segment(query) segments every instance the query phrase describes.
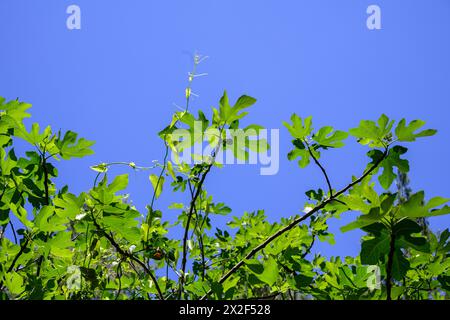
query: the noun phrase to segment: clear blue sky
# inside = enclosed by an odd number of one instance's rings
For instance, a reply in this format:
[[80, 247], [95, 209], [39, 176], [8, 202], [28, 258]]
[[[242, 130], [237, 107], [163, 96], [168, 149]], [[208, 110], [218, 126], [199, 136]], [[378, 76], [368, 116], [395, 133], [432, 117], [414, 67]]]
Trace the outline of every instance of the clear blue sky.
[[[271, 221], [300, 212], [305, 200], [304, 191], [324, 185], [320, 172], [313, 165], [304, 171], [285, 159], [290, 147], [290, 137], [281, 124], [294, 112], [302, 116], [313, 115], [316, 126], [331, 125], [343, 129], [352, 128], [362, 119], [375, 119], [383, 112], [394, 118], [425, 119], [428, 126], [439, 130], [438, 135], [410, 145], [411, 183], [414, 191], [425, 189], [427, 198], [438, 195], [449, 196], [450, 173], [448, 169], [450, 128], [448, 124], [450, 113], [450, 2], [446, 0], [407, 0], [390, 1], [342, 0], [279, 1], [245, 0], [210, 1], [86, 0], [1, 0], [0, 5], [0, 95], [10, 99], [18, 98], [33, 104], [31, 121], [52, 125], [54, 129], [74, 130], [84, 137], [97, 141], [94, 156], [58, 164], [60, 175], [75, 194], [91, 187], [95, 175], [88, 166], [105, 161], [133, 161], [140, 165], [149, 165], [152, 159], [162, 159], [163, 145], [156, 133], [169, 121], [174, 102], [182, 105], [187, 74], [192, 65], [191, 55], [196, 51], [211, 57], [198, 70], [210, 74], [195, 81], [194, 92], [200, 95], [191, 106], [195, 110], [215, 105], [225, 88], [233, 99], [244, 93], [259, 99], [248, 118], [249, 123], [257, 123], [269, 128], [280, 128], [281, 171], [275, 176], [260, 176], [258, 166], [230, 166], [212, 173], [205, 184], [216, 200], [227, 202], [235, 215], [264, 208]], [[344, 185], [352, 175], [358, 175], [365, 165], [367, 149], [351, 144], [350, 148], [327, 153], [323, 160], [337, 189]], [[320, 243], [315, 249], [327, 255], [356, 255], [359, 251], [359, 231], [343, 234], [336, 230], [354, 216], [350, 213], [347, 218], [332, 221], [332, 230], [337, 231], [335, 247]], [[129, 195], [140, 210], [149, 202], [152, 191], [147, 172], [130, 174]], [[369, 31], [366, 26], [366, 8], [371, 4], [380, 5], [382, 12], [382, 30]], [[82, 14], [82, 30], [66, 29], [66, 8], [71, 4], [79, 4]], [[166, 192], [157, 203], [167, 219], [176, 212], [167, 209], [170, 200], [177, 202], [183, 198]], [[449, 227], [449, 216], [430, 221], [434, 231]], [[128, 170], [123, 169], [112, 171], [119, 174]]]

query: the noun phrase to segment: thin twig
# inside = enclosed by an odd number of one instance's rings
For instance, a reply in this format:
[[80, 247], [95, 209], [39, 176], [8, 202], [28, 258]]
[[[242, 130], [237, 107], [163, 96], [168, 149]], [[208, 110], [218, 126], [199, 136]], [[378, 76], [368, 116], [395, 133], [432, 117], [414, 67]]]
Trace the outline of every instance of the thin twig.
[[146, 264], [141, 261], [132, 254], [125, 251], [124, 251], [114, 239], [112, 235], [108, 234], [105, 230], [102, 229], [96, 220], [93, 213], [92, 212], [92, 217], [94, 225], [99, 232], [101, 232], [114, 247], [118, 253], [122, 255], [125, 258], [127, 258], [135, 262], [140, 265], [151, 278], [154, 284], [159, 296], [161, 300], [164, 300], [164, 297], [155, 276], [151, 271], [146, 265]]
[[184, 232], [183, 240], [182, 263], [181, 267], [180, 288], [179, 297], [181, 297], [183, 287], [185, 278], [185, 274], [187, 259], [187, 242], [191, 219], [194, 212], [195, 204], [200, 193], [204, 182], [213, 164], [208, 165], [205, 171], [202, 175], [202, 177], [196, 190], [194, 196], [191, 200], [188, 216]]
[[[151, 213], [153, 210], [154, 202], [156, 198], [156, 193], [158, 189], [163, 175], [167, 167], [167, 161], [169, 150], [169, 146], [166, 140], [166, 134], [164, 134], [165, 153], [164, 156], [162, 170], [161, 170], [155, 187], [150, 206]], [[189, 108], [190, 100], [190, 94], [192, 86], [193, 77], [190, 75], [188, 80], [188, 85], [185, 91], [190, 93], [186, 95], [186, 103], [184, 113], [183, 115], [188, 112]], [[191, 74], [194, 75], [196, 74], [197, 66], [201, 61], [199, 56], [195, 55], [194, 59], [194, 63], [193, 70]], [[171, 127], [175, 126], [181, 118], [177, 117], [177, 120], [173, 123]], [[146, 243], [146, 249], [148, 249], [148, 239], [149, 235], [147, 232]], [[149, 224], [150, 214], [146, 217], [146, 223]]]
[[219, 131], [219, 140], [217, 145], [212, 153], [211, 162], [206, 168], [206, 170], [204, 171], [197, 187], [194, 191], [195, 191], [194, 197], [191, 199], [188, 216], [187, 222], [185, 227], [183, 241], [182, 264], [180, 281], [179, 300], [182, 294], [184, 283], [187, 258], [187, 245], [188, 235], [190, 224], [191, 219], [195, 209], [195, 204], [201, 192], [206, 177], [214, 164], [216, 156], [220, 149], [222, 142], [221, 138], [223, 130], [224, 130], [224, 126], [222, 126]]
[[302, 255], [301, 258], [303, 259], [310, 253], [313, 246], [315, 242], [316, 235], [313, 232], [312, 239], [312, 240], [310, 244], [306, 250]]
[[18, 253], [14, 258], [10, 266], [7, 271], [7, 273], [11, 273], [9, 272], [13, 271], [15, 264], [19, 258], [24, 252], [28, 244], [29, 240], [29, 238], [27, 237], [20, 247], [20, 251]]
[[390, 235], [390, 246], [389, 248], [388, 259], [386, 267], [386, 286], [387, 300], [392, 300], [391, 294], [392, 288], [392, 272], [393, 262], [395, 251], [395, 240], [396, 242], [394, 230], [392, 231]]
[[118, 298], [121, 292], [122, 288], [121, 278], [122, 276], [122, 270], [121, 265], [122, 261], [120, 261], [118, 265], [117, 270], [118, 286], [118, 290], [116, 295], [115, 300], [118, 300]]
[[333, 196], [333, 191], [330, 180], [327, 173], [325, 169], [321, 164], [313, 153], [307, 141], [305, 139], [304, 143], [305, 142], [308, 149], [310, 155], [313, 159], [317, 166], [319, 167], [323, 174], [326, 180], [329, 190], [330, 198], [334, 197]]
[[12, 230], [15, 243], [16, 245], [18, 242], [16, 232], [13, 224], [11, 220], [10, 219], [9, 223], [11, 227]]
[[204, 280], [205, 276], [206, 263], [205, 258], [204, 246], [203, 239], [203, 234], [200, 234], [198, 237], [200, 248], [201, 253], [202, 269], [202, 280]]
[[[239, 269], [245, 264], [245, 261], [250, 259], [258, 252], [266, 247], [266, 246], [277, 238], [293, 228], [298, 224], [311, 216], [318, 211], [322, 209], [336, 198], [343, 194], [350, 189], [355, 185], [359, 183], [376, 169], [386, 157], [388, 153], [388, 148], [386, 147], [384, 151], [382, 156], [359, 178], [355, 180], [342, 189], [331, 197], [322, 201], [319, 205], [306, 214], [298, 218], [293, 221], [288, 225], [275, 233], [253, 249], [241, 260], [224, 275], [219, 281], [219, 283], [223, 283], [225, 281]], [[212, 292], [211, 288], [205, 295], [200, 298], [200, 300], [206, 299]]]
[[[45, 155], [46, 153], [45, 146], [44, 149], [41, 154], [42, 163], [42, 167], [44, 172], [44, 180], [45, 200], [45, 205], [49, 205], [50, 204], [49, 185], [49, 175], [47, 167], [47, 163]], [[45, 256], [41, 255], [38, 261], [37, 266], [36, 277], [39, 277], [44, 257]], [[45, 243], [48, 239], [48, 234], [46, 234], [45, 237]]]

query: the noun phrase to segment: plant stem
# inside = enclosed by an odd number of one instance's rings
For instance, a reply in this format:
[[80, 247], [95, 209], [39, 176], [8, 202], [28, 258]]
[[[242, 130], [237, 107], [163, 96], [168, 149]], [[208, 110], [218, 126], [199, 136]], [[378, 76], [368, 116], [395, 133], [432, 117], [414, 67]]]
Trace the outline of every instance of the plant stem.
[[[45, 205], [49, 205], [50, 204], [49, 185], [49, 176], [48, 172], [46, 159], [45, 154], [46, 153], [45, 148], [41, 155], [42, 161], [42, 166], [44, 173], [44, 180], [45, 200]], [[36, 277], [39, 277], [44, 257], [45, 256], [41, 255], [38, 261], [37, 266]], [[45, 237], [45, 241], [49, 240], [48, 239], [48, 234], [46, 234]]]
[[391, 231], [390, 240], [390, 246], [388, 255], [388, 259], [386, 267], [386, 286], [387, 300], [392, 300], [391, 294], [392, 288], [392, 274], [393, 260], [395, 252], [395, 240], [396, 240], [394, 231]]
[[122, 255], [125, 258], [132, 260], [128, 262], [132, 265], [132, 261], [133, 261], [140, 265], [144, 270], [151, 278], [154, 284], [159, 296], [161, 300], [164, 300], [164, 297], [155, 276], [151, 271], [146, 265], [146, 264], [141, 261], [132, 254], [125, 251], [124, 251], [114, 239], [112, 235], [108, 234], [105, 230], [103, 230], [96, 220], [93, 213], [91, 212], [92, 217], [94, 225], [99, 232], [101, 232], [114, 247], [118, 253]]
[[191, 199], [187, 222], [185, 228], [183, 241], [182, 264], [180, 282], [179, 299], [181, 299], [181, 295], [183, 290], [184, 283], [187, 258], [187, 246], [188, 234], [190, 226], [190, 223], [194, 210], [196, 210], [195, 204], [197, 200], [201, 193], [202, 188], [206, 177], [214, 164], [217, 154], [219, 151], [222, 144], [222, 135], [225, 125], [220, 128], [219, 133], [219, 139], [218, 143], [213, 152], [211, 162], [206, 168], [202, 175], [201, 179], [197, 187], [194, 191], [194, 197]]
[[202, 280], [204, 280], [205, 276], [206, 263], [205, 258], [204, 246], [203, 239], [203, 234], [200, 234], [198, 237], [201, 252], [202, 268]]
[[[15, 243], [16, 244], [18, 244], [18, 241], [16, 233], [13, 222], [10, 219], [9, 223], [11, 227], [12, 230]], [[5, 228], [6, 230], [6, 225]]]
[[182, 263], [181, 270], [180, 283], [179, 300], [181, 296], [184, 284], [187, 259], [187, 246], [188, 234], [193, 213], [195, 209], [195, 204], [199, 195], [200, 195], [202, 187], [207, 175], [210, 171], [213, 164], [208, 165], [205, 171], [202, 175], [200, 182], [195, 191], [194, 197], [191, 199], [188, 217], [185, 228], [184, 233], [183, 240]]
[[21, 246], [20, 250], [13, 260], [10, 266], [7, 271], [9, 274], [12, 270], [13, 271], [15, 264], [19, 258], [23, 253], [25, 251], [27, 244], [28, 246], [29, 238], [28, 239], [27, 237]]
[[[150, 210], [153, 211], [154, 202], [156, 198], [156, 191], [158, 190], [160, 182], [165, 171], [167, 167], [167, 161], [169, 150], [169, 146], [166, 140], [166, 135], [164, 135], [165, 152], [163, 160], [163, 165], [161, 170], [155, 187], [150, 206]], [[184, 111], [185, 113], [188, 112], [189, 108], [192, 84], [193, 78], [195, 75], [197, 67], [201, 60], [196, 54], [194, 58], [194, 63], [193, 70], [189, 77], [188, 81], [188, 85], [185, 91], [190, 93], [186, 95], [186, 103]], [[149, 214], [146, 219], [146, 224], [150, 224], [149, 220], [151, 215]], [[172, 127], [176, 125], [180, 119], [178, 118], [172, 125]], [[148, 249], [148, 235], [147, 233], [146, 244], [146, 249]]]
[[[350, 189], [355, 185], [359, 183], [376, 169], [386, 157], [388, 153], [388, 147], [386, 147], [383, 153], [382, 157], [379, 158], [364, 174], [354, 181], [329, 198], [324, 200], [312, 210], [306, 214], [296, 219], [288, 225], [278, 231], [269, 237], [259, 245], [252, 249], [247, 255], [228, 271], [225, 275], [220, 278], [219, 283], [223, 283], [232, 275], [244, 265], [246, 260], [250, 259], [258, 252], [266, 247], [266, 246], [277, 238], [293, 228], [298, 224], [311, 216], [318, 211], [324, 208], [327, 204], [331, 202], [336, 198], [343, 194]], [[200, 298], [200, 300], [206, 299], [212, 292], [211, 288], [205, 295]]]
[[312, 236], [312, 240], [310, 244], [304, 253], [302, 254], [301, 258], [303, 259], [310, 253], [313, 246], [315, 242], [316, 236], [313, 232]]
[[313, 153], [307, 141], [306, 140], [304, 141], [307, 146], [310, 156], [311, 156], [318, 167], [319, 167], [323, 174], [326, 180], [329, 190], [330, 198], [333, 197], [333, 191], [330, 180], [327, 173], [325, 169], [318, 160]]

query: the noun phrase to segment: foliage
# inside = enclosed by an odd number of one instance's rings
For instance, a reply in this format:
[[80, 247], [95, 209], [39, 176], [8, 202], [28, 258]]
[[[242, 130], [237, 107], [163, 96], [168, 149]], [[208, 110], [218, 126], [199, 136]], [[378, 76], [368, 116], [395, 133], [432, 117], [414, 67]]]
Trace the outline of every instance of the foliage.
[[[383, 114], [377, 121], [364, 120], [355, 128], [343, 132], [327, 125], [314, 131], [312, 117], [302, 118], [293, 113], [290, 123], [283, 123], [293, 138], [288, 160], [297, 160], [301, 169], [314, 163], [323, 174], [327, 189], [314, 189], [307, 191], [302, 215], [287, 216], [275, 223], [270, 223], [262, 210], [232, 217], [224, 230], [214, 225], [216, 215], [229, 216], [231, 208], [208, 193], [203, 183], [217, 166], [216, 157], [220, 150], [230, 150], [236, 158], [247, 160], [252, 152], [263, 152], [268, 149], [267, 141], [259, 141], [258, 148], [250, 148], [252, 138], [246, 137], [245, 148], [237, 147], [236, 136], [227, 136], [227, 129], [237, 130], [256, 99], [243, 95], [233, 105], [225, 91], [217, 108], [212, 108], [210, 118], [200, 110], [197, 117], [189, 111], [193, 74], [189, 75], [185, 109], [175, 113], [170, 124], [159, 133], [165, 147], [164, 161], [142, 168], [133, 163], [102, 163], [91, 167], [97, 174], [93, 187], [78, 195], [70, 193], [68, 185], [58, 189], [55, 183], [58, 172], [55, 163], [92, 154], [93, 142], [79, 137], [72, 131], [54, 133], [50, 127], [42, 129], [35, 122], [28, 130], [23, 122], [28, 116], [29, 104], [0, 98], [1, 189], [0, 200], [0, 299], [251, 299], [255, 298], [312, 299], [448, 299], [450, 290], [450, 233], [448, 229], [438, 234], [424, 231], [416, 220], [450, 213], [447, 198], [435, 197], [426, 201], [422, 190], [405, 198], [391, 188], [399, 170], [403, 175], [410, 170], [405, 144], [435, 134], [435, 130], [417, 131], [425, 125], [420, 119], [408, 123], [403, 119], [396, 123]], [[342, 189], [334, 189], [321, 159], [334, 149], [343, 148], [349, 137], [355, 137], [359, 143], [369, 149], [367, 166], [358, 178], [352, 177]], [[328, 232], [329, 220], [349, 211], [360, 212], [359, 218], [342, 228], [343, 233], [359, 228], [367, 234], [362, 238], [360, 256], [343, 258], [335, 257], [328, 258], [310, 252], [317, 241], [334, 242], [334, 235]], [[122, 165], [133, 170], [156, 170], [149, 178], [154, 191], [146, 213], [141, 213], [128, 201], [124, 191], [129, 183], [127, 174], [111, 177], [107, 169], [113, 165]], [[189, 196], [188, 203], [173, 203], [169, 209], [178, 212], [177, 219], [173, 224], [163, 220], [164, 212], [156, 207], [158, 196], [170, 189]], [[198, 162], [167, 161], [169, 151], [179, 154], [201, 140], [205, 135], [213, 147], [209, 155], [192, 155]], [[31, 148], [23, 154], [16, 155], [16, 139], [24, 140]], [[174, 138], [176, 129], [185, 129], [192, 137], [191, 141]], [[174, 239], [167, 236], [170, 228], [182, 228], [182, 239]], [[242, 129], [262, 130], [260, 125], [248, 125]], [[194, 127], [199, 123], [201, 137]]]

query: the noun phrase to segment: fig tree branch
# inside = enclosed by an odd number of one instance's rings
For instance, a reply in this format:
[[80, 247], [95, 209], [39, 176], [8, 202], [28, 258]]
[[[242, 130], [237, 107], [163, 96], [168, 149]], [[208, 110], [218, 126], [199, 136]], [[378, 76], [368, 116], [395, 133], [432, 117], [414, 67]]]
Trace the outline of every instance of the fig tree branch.
[[180, 288], [179, 297], [181, 297], [182, 291], [184, 285], [186, 265], [187, 261], [187, 243], [190, 224], [194, 210], [195, 210], [195, 204], [200, 194], [205, 180], [213, 165], [213, 162], [207, 166], [195, 191], [194, 195], [191, 200], [189, 210], [188, 217], [185, 228], [184, 232], [183, 241], [182, 262], [180, 280]]
[[184, 232], [183, 241], [182, 261], [180, 282], [179, 299], [182, 293], [184, 284], [187, 259], [187, 243], [189, 230], [190, 226], [190, 222], [193, 214], [196, 209], [195, 205], [198, 198], [200, 196], [203, 185], [207, 176], [215, 162], [216, 156], [219, 151], [222, 144], [222, 135], [225, 125], [223, 125], [219, 130], [219, 139], [217, 145], [214, 149], [211, 155], [211, 160], [210, 164], [206, 168], [206, 169], [202, 174], [201, 178], [197, 186], [194, 191], [194, 195], [191, 200], [189, 210], [188, 217]]
[[155, 276], [149, 268], [142, 261], [137, 258], [132, 254], [122, 249], [119, 245], [115, 240], [112, 235], [108, 234], [98, 223], [95, 218], [93, 213], [91, 211], [92, 220], [93, 218], [93, 223], [97, 230], [102, 233], [111, 244], [115, 248], [117, 252], [125, 258], [129, 259], [132, 266], [131, 261], [133, 261], [140, 265], [144, 270], [151, 278], [153, 282], [158, 293], [159, 298], [164, 301], [164, 297]]
[[[44, 150], [41, 153], [42, 164], [42, 168], [44, 173], [44, 179], [45, 201], [45, 205], [50, 205], [49, 184], [49, 175], [47, 165], [46, 151], [44, 146]], [[37, 266], [36, 277], [39, 277], [41, 271], [41, 267], [43, 262], [44, 257], [45, 256], [41, 255], [38, 261]], [[48, 234], [45, 234], [45, 241], [47, 241], [49, 236]]]
[[[328, 204], [335, 200], [338, 197], [343, 194], [354, 186], [358, 184], [373, 172], [381, 163], [386, 157], [388, 153], [388, 147], [386, 147], [384, 151], [382, 156], [361, 176], [357, 179], [352, 182], [345, 187], [329, 198], [324, 200], [312, 210], [303, 216], [299, 217], [283, 228], [276, 232], [259, 245], [254, 248], [241, 260], [224, 275], [220, 278], [219, 283], [223, 283], [232, 275], [240, 269], [245, 263], [245, 261], [250, 259], [258, 252], [263, 249], [269, 244], [276, 239], [296, 226], [296, 225], [310, 217], [315, 213], [324, 208]], [[200, 300], [206, 299], [212, 292], [211, 288], [205, 295], [200, 298]]]
[[395, 251], [395, 241], [396, 241], [395, 237], [395, 233], [392, 229], [390, 236], [390, 241], [387, 265], [386, 266], [386, 288], [387, 300], [392, 300], [391, 296], [392, 286], [392, 274], [393, 262]]
[[318, 167], [319, 167], [323, 174], [326, 180], [328, 186], [330, 197], [330, 198], [333, 197], [333, 191], [330, 180], [327, 173], [325, 169], [318, 160], [312, 151], [310, 146], [306, 140], [305, 140], [310, 156], [311, 156]]

